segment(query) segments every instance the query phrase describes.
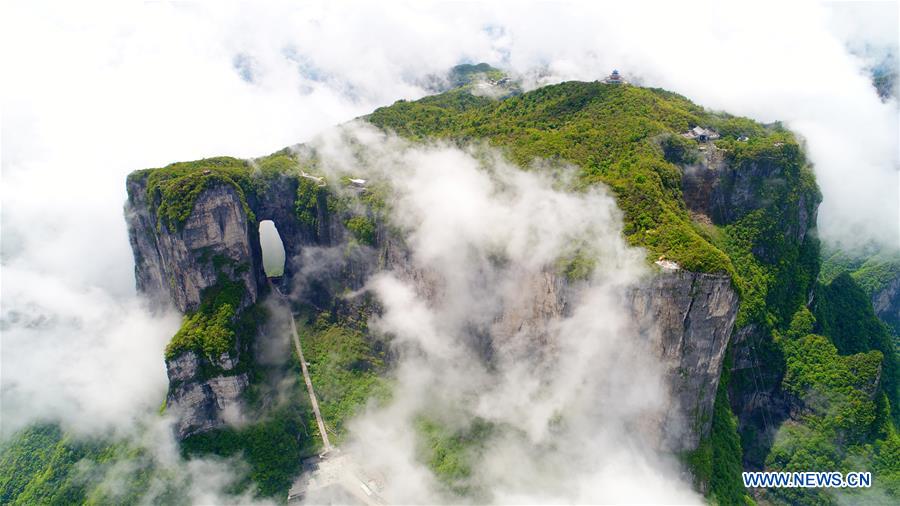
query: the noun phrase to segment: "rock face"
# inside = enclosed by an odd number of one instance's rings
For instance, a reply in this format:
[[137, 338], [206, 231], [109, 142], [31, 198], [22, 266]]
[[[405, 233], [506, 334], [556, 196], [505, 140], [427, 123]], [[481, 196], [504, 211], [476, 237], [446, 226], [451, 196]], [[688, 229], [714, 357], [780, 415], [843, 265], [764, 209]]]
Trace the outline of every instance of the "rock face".
[[244, 285], [247, 295], [246, 305], [252, 304], [257, 298], [261, 272], [261, 256], [256, 254], [259, 250], [259, 237], [244, 210], [239, 196], [231, 186], [221, 185], [208, 188], [198, 197], [193, 211], [180, 230], [171, 231], [165, 223], [158, 224], [147, 201], [146, 186], [140, 181], [128, 181], [129, 200], [126, 205], [126, 215], [129, 227], [129, 235], [135, 259], [135, 275], [138, 289], [159, 301], [170, 300], [182, 312], [192, 311], [200, 305], [202, 292], [215, 284], [223, 273], [233, 280], [239, 280]]
[[701, 437], [709, 433], [718, 383], [726, 351], [738, 309], [738, 298], [729, 276], [688, 272], [680, 270], [665, 271], [647, 281], [633, 292], [631, 305], [634, 317], [658, 354], [671, 389], [671, 401], [674, 405], [664, 426], [674, 428], [667, 439], [668, 445], [678, 451], [691, 450], [697, 448]]
[[900, 332], [900, 275], [887, 283], [884, 287], [872, 294], [872, 301], [875, 312], [878, 317], [897, 331]]
[[[812, 300], [818, 268], [818, 241], [814, 233], [820, 196], [811, 178], [803, 175], [802, 156], [792, 144], [775, 143], [765, 155], [739, 161], [726, 151], [709, 145], [697, 165], [683, 168], [682, 185], [685, 204], [696, 219], [721, 226], [731, 225], [756, 212], [755, 219], [772, 219], [768, 233], [754, 240], [752, 252], [757, 262], [771, 266], [773, 271], [786, 268], [795, 269], [788, 277], [799, 282], [773, 284], [766, 295], [766, 312], [788, 322], [797, 307]], [[752, 469], [760, 468], [781, 422], [790, 416], [791, 402], [781, 389], [783, 365], [770, 328], [757, 319], [737, 330], [732, 340], [731, 354], [733, 359], [729, 395], [732, 410], [737, 416], [744, 444], [744, 465]], [[770, 305], [770, 299], [781, 301]]]
[[[296, 218], [294, 208], [298, 185], [297, 177], [283, 175], [266, 178], [263, 192], [247, 196], [247, 204], [256, 219], [249, 216], [235, 187], [224, 183], [210, 185], [197, 196], [192, 212], [180, 228], [173, 230], [164, 223], [158, 223], [147, 189], [146, 178], [129, 178], [127, 183], [128, 199], [125, 212], [135, 263], [135, 276], [137, 289], [159, 305], [173, 305], [186, 314], [199, 308], [205, 290], [216, 285], [224, 277], [243, 286], [244, 295], [238, 311], [250, 306], [269, 288], [262, 266], [262, 254], [259, 241], [258, 220], [273, 220], [283, 240], [287, 261], [281, 282], [288, 287], [295, 271], [303, 268], [303, 250], [309, 246], [328, 246], [333, 238], [341, 239], [339, 223], [334, 223], [323, 200], [317, 208], [317, 226], [306, 225]], [[170, 384], [166, 409], [179, 414], [176, 430], [179, 439], [222, 426], [240, 413], [241, 399], [249, 383], [247, 373], [236, 372], [237, 362], [251, 358], [241, 357], [238, 348], [219, 357], [205, 357], [189, 351], [167, 360], [167, 370]]]
[[[726, 160], [726, 152], [708, 144], [698, 164], [682, 168], [682, 189], [686, 206], [696, 215], [702, 216], [701, 221], [707, 220], [718, 225], [730, 224], [756, 210], [776, 204], [773, 195], [795, 184], [787, 182], [796, 176], [787, 173], [792, 171], [776, 160], [763, 157], [737, 167]], [[807, 234], [816, 224], [818, 203], [803, 193], [799, 193], [796, 202], [792, 202], [788, 209], [786, 205], [780, 210], [785, 212], [786, 232], [791, 241], [798, 244], [804, 242]], [[771, 252], [753, 250], [762, 259], [775, 260]]]
[[[389, 268], [413, 281], [426, 299], [439, 300], [442, 286], [434, 276], [413, 267], [403, 239], [378, 226], [374, 247], [362, 247], [360, 256], [345, 256], [347, 233], [341, 218], [331, 213], [325, 195], [316, 205], [316, 220], [303, 222], [295, 214], [298, 178], [286, 175], [267, 180], [265, 190], [246, 198], [257, 222], [249, 218], [236, 191], [228, 185], [212, 185], [198, 196], [194, 209], [179, 231], [158, 225], [142, 181], [129, 181], [126, 213], [136, 266], [137, 288], [160, 301], [170, 300], [180, 311], [189, 312], [199, 307], [204, 289], [214, 285], [222, 274], [246, 287], [245, 307], [251, 304], [268, 288], [262, 266], [257, 221], [272, 219], [283, 240], [288, 260], [283, 281], [285, 287], [298, 286], [289, 281], [299, 275], [307, 285], [313, 284], [313, 305], [341, 305], [340, 291], [359, 288], [374, 268]], [[716, 388], [738, 303], [728, 277], [675, 270], [651, 278], [631, 294], [632, 313], [639, 328], [656, 350], [672, 388], [673, 405], [666, 425], [680, 428], [670, 441], [677, 450], [692, 450], [709, 430]], [[167, 408], [180, 415], [176, 430], [180, 438], [222, 426], [240, 411], [240, 400], [249, 383], [246, 373], [237, 373], [237, 362], [251, 359], [234, 352], [214, 359], [186, 351], [166, 362], [170, 383]], [[475, 334], [488, 358], [496, 342], [514, 342], [524, 353], [553, 351], [547, 323], [567, 313], [570, 284], [565, 277], [552, 271], [524, 273], [523, 282], [528, 288]], [[323, 276], [314, 269], [339, 249], [340, 265]]]
[[236, 365], [226, 354], [214, 363], [224, 373], [210, 378], [204, 377], [201, 367], [203, 360], [196, 353], [188, 351], [167, 362], [167, 371], [170, 383], [170, 388], [167, 398], [167, 408], [177, 413], [178, 417], [175, 427], [178, 438], [183, 439], [189, 435], [203, 432], [240, 418], [241, 397], [249, 383], [247, 373], [229, 374]]
[[494, 345], [507, 347], [512, 344], [519, 354], [552, 353], [555, 346], [550, 334], [548, 324], [554, 320], [568, 314], [568, 284], [565, 277], [551, 271], [545, 270], [535, 273], [522, 273], [519, 277], [521, 291], [500, 312], [490, 326], [489, 333]]

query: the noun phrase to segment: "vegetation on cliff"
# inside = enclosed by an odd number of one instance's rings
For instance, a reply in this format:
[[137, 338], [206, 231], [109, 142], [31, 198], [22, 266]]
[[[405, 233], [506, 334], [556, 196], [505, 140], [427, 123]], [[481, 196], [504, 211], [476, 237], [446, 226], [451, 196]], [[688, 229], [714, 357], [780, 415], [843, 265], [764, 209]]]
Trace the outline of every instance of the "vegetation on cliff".
[[[786, 334], [777, 339], [785, 358], [786, 370], [782, 385], [785, 392], [793, 399], [791, 417], [780, 428], [765, 463], [766, 469], [779, 471], [832, 470], [873, 472], [876, 491], [895, 496], [900, 489], [900, 460], [890, 460], [892, 451], [896, 453], [897, 437], [890, 413], [890, 403], [884, 387], [885, 364], [882, 353], [877, 350], [841, 355], [837, 347], [826, 337], [810, 333], [816, 326], [815, 317], [803, 307], [798, 313]], [[770, 489], [770, 496], [795, 504], [834, 504], [837, 500], [833, 491], [802, 489]], [[861, 501], [872, 492], [856, 491], [857, 498], [850, 501]]]
[[[814, 308], [816, 320], [816, 331], [829, 337], [840, 354], [846, 355], [877, 350], [883, 357], [883, 371], [881, 375], [881, 385], [887, 394], [892, 406], [900, 406], [900, 365], [898, 361], [895, 344], [889, 329], [875, 314], [868, 296], [850, 275], [842, 273], [828, 284], [819, 286]], [[900, 414], [900, 407], [894, 415]], [[894, 419], [900, 421], [900, 416]]]
[[[248, 373], [249, 385], [243, 396], [244, 405], [242, 423], [223, 427], [188, 437], [180, 445], [184, 457], [240, 457], [247, 465], [247, 471], [232, 488], [235, 493], [253, 489], [259, 495], [269, 497], [283, 496], [300, 470], [303, 458], [314, 455], [317, 449], [308, 398], [302, 381], [299, 360], [293, 351], [284, 361], [259, 360], [258, 355], [268, 353], [265, 348], [272, 345], [258, 342], [261, 332], [279, 334], [284, 328], [267, 326], [267, 320], [257, 318], [236, 330], [242, 346], [240, 367]], [[244, 315], [259, 311], [258, 307], [250, 307]]]
[[[401, 101], [373, 112], [366, 119], [375, 125], [416, 141], [485, 142], [502, 150], [515, 164], [536, 171], [535, 160], [561, 161], [578, 167], [575, 191], [600, 183], [609, 187], [622, 210], [626, 239], [647, 249], [650, 260], [663, 256], [691, 271], [729, 273], [742, 298], [736, 328], [752, 330], [746, 343], [757, 363], [750, 369], [723, 374], [714, 406], [711, 433], [687, 459], [695, 475], [718, 502], [732, 504], [750, 500], [739, 481], [742, 451], [750, 451], [756, 464], [779, 470], [873, 469], [889, 493], [898, 493], [898, 439], [890, 413], [897, 412], [897, 357], [888, 332], [875, 318], [868, 298], [897, 271], [891, 261], [856, 265], [852, 274], [828, 278], [829, 284], [816, 284], [820, 265], [819, 243], [811, 229], [820, 195], [798, 140], [779, 125], [764, 126], [750, 120], [707, 111], [678, 95], [657, 89], [571, 81], [496, 100], [471, 94], [470, 79], [459, 89], [413, 102]], [[317, 311], [304, 325], [303, 340], [328, 426], [341, 435], [343, 422], [370, 396], [383, 394], [382, 351], [367, 339], [364, 326]], [[132, 178], [147, 178], [147, 194], [160, 222], [175, 231], [188, 218], [200, 193], [216, 184], [230, 185], [238, 193], [251, 222], [254, 218], [248, 204], [268, 175], [295, 170], [297, 161], [284, 152], [252, 162], [226, 158], [200, 160], [132, 174]], [[708, 222], [695, 220], [682, 197], [682, 172], [704, 156], [697, 144], [679, 135], [695, 125], [715, 128], [723, 137], [714, 143], [730, 171], [751, 177], [747, 205], [725, 210]], [[206, 295], [200, 310], [189, 316], [167, 351], [167, 358], [189, 348], [211, 355], [234, 346], [234, 303]], [[316, 231], [322, 206], [337, 214], [358, 244], [374, 244], [378, 198], [362, 211], [335, 197], [312, 179], [300, 177], [294, 211], [302, 224]], [[729, 391], [784, 394], [794, 410], [769, 448], [755, 446], [749, 425], [740, 428], [729, 406]], [[298, 430], [296, 412], [289, 422], [269, 421], [256, 428], [210, 433], [185, 442], [188, 451], [230, 455], [242, 450], [260, 456], [255, 469], [266, 468], [261, 456], [277, 449], [262, 443], [283, 440], [280, 434]], [[468, 434], [448, 433], [440, 426], [423, 419], [420, 428], [427, 451], [423, 455], [446, 485], [456, 487], [467, 473], [462, 456]], [[801, 490], [772, 492], [772, 498], [809, 504], [834, 500], [831, 495]], [[260, 469], [253, 477], [265, 494], [285, 485], [286, 476]], [[558, 267], [571, 280], [579, 279], [588, 266], [577, 251]], [[483, 72], [474, 67], [460, 73], [470, 77]], [[720, 179], [726, 194], [735, 179]]]
[[[566, 82], [497, 101], [472, 95], [464, 90], [457, 90], [411, 102], [402, 101], [377, 110], [366, 118], [374, 124], [412, 139], [444, 139], [456, 141], [484, 140], [505, 151], [514, 162], [526, 168], [537, 159], [558, 160], [571, 163], [580, 168], [579, 188], [601, 181], [612, 189], [624, 214], [626, 236], [630, 243], [646, 247], [652, 259], [663, 255], [692, 271], [735, 273], [731, 260], [692, 220], [684, 204], [681, 192], [681, 170], [672, 160], [679, 163], [693, 147], [682, 140], [680, 134], [697, 125], [711, 126], [724, 133], [723, 145], [737, 145], [736, 137], [753, 134], [752, 148], [735, 149], [738, 160], [763, 156], [772, 150], [799, 167], [805, 167], [805, 161], [791, 136], [783, 130], [771, 130], [749, 120], [708, 112], [680, 96], [663, 90], [580, 82]], [[673, 145], [680, 146], [681, 153], [673, 157]]]
[[260, 496], [273, 497], [283, 496], [301, 469], [302, 459], [313, 455], [315, 449], [307, 423], [308, 409], [300, 388], [294, 388], [289, 397], [290, 402], [286, 402], [272, 410], [268, 410], [263, 417], [243, 427], [225, 427], [189, 437], [181, 443], [182, 454], [187, 457], [198, 456], [241, 457], [249, 469], [242, 482], [235, 485], [235, 491], [242, 491], [253, 485]]
[[[849, 274], [870, 299], [874, 299], [884, 291], [889, 289], [892, 283], [900, 283], [900, 252], [887, 250], [876, 247], [870, 247], [851, 253], [846, 252], [833, 245], [825, 245], [822, 252], [822, 267], [819, 278], [820, 282], [827, 284], [843, 273]], [[886, 309], [882, 309], [879, 314], [882, 319], [891, 329], [894, 335], [893, 339], [896, 347], [900, 348], [900, 312], [896, 305], [890, 305]]]
[[737, 419], [731, 411], [728, 398], [728, 387], [730, 382], [732, 362], [732, 355], [726, 352], [726, 357], [716, 394], [713, 411], [711, 428], [709, 435], [701, 440], [698, 448], [684, 456], [685, 461], [693, 473], [695, 486], [699, 488], [707, 487], [707, 494], [716, 504], [754, 504], [740, 478], [743, 469], [742, 462], [743, 451], [737, 429]]
[[[200, 307], [193, 313], [185, 316], [182, 325], [166, 347], [165, 354], [166, 359], [172, 359], [181, 353], [187, 351], [195, 351], [203, 356], [216, 359], [223, 354], [235, 352], [236, 332], [241, 330], [237, 327], [254, 327], [254, 322], [239, 322], [236, 312], [240, 305], [244, 295], [244, 288], [242, 284], [221, 276], [217, 285], [205, 290]], [[253, 313], [247, 313], [247, 317], [253, 317]]]
[[268, 178], [295, 171], [298, 164], [286, 149], [268, 156], [251, 160], [238, 159], [230, 157], [217, 157], [188, 162], [177, 162], [162, 168], [138, 170], [129, 175], [129, 181], [146, 181], [146, 196], [157, 219], [157, 227], [167, 226], [172, 231], [180, 230], [192, 212], [197, 199], [205, 190], [220, 186], [232, 188], [238, 195], [248, 220], [254, 223], [255, 217], [248, 203], [248, 196], [256, 194], [265, 188]]
[[498, 81], [507, 75], [502, 71], [483, 62], [478, 64], [461, 64], [452, 68], [448, 75], [448, 79], [449, 85], [453, 88], [464, 88], [483, 80]]
[[[415, 140], [441, 139], [463, 143], [481, 138], [504, 151], [511, 160], [527, 168], [537, 159], [560, 160], [580, 168], [576, 189], [602, 182], [612, 190], [624, 215], [624, 231], [629, 243], [645, 247], [651, 260], [663, 256], [692, 271], [729, 273], [742, 298], [737, 327], [758, 324], [765, 332], [787, 326], [796, 309], [804, 304], [818, 271], [818, 242], [802, 228], [815, 224], [801, 221], [803, 216], [813, 217], [820, 197], [812, 172], [795, 137], [779, 125], [765, 126], [750, 120], [706, 111], [680, 96], [663, 90], [592, 83], [568, 82], [496, 101], [457, 91], [379, 109], [366, 118], [374, 124]], [[680, 134], [697, 125], [714, 128], [723, 136], [715, 143], [729, 169], [750, 179], [748, 204], [719, 214], [713, 223], [695, 222], [682, 196], [682, 175], [686, 166], [697, 164], [705, 153]], [[746, 496], [739, 484], [741, 446], [724, 390], [717, 395], [713, 435], [688, 459], [701, 481], [709, 483], [710, 493], [729, 503]], [[728, 194], [730, 180], [721, 178], [722, 192]], [[577, 278], [577, 269], [563, 268]], [[774, 355], [781, 353], [769, 343]], [[783, 362], [775, 356], [774, 367]]]
[[350, 420], [370, 399], [385, 399], [389, 394], [389, 386], [382, 374], [385, 368], [385, 348], [383, 343], [374, 343], [358, 328], [359, 324], [334, 317], [328, 313], [320, 313], [314, 321], [299, 321], [299, 328], [304, 354], [309, 363], [310, 376], [316, 390], [323, 418], [329, 430], [334, 431], [329, 435], [334, 443], [339, 443], [346, 434], [345, 422]]
[[472, 484], [472, 463], [477, 455], [486, 451], [484, 443], [495, 429], [494, 425], [482, 419], [475, 419], [468, 427], [453, 429], [438, 421], [421, 414], [415, 422], [418, 439], [418, 458], [430, 467], [441, 484], [453, 494], [475, 496], [484, 492]]

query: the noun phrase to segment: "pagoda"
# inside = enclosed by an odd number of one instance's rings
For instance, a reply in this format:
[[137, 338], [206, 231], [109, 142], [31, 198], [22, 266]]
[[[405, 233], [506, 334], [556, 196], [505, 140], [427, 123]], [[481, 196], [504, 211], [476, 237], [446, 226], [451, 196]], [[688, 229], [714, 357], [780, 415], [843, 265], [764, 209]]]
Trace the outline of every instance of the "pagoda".
[[603, 80], [604, 83], [611, 84], [622, 84], [626, 83], [622, 78], [618, 70], [614, 69], [608, 77]]

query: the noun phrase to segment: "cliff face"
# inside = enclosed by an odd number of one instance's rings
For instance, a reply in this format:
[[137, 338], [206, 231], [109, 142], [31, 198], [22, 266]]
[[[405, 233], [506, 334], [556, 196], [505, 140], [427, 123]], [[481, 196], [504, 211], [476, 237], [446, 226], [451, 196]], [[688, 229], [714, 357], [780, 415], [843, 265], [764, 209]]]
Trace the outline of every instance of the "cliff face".
[[726, 351], [738, 309], [738, 298], [729, 276], [678, 271], [664, 271], [635, 290], [632, 296], [632, 309], [635, 319], [658, 353], [671, 389], [671, 401], [674, 409], [669, 410], [665, 426], [674, 430], [667, 435], [668, 444], [677, 451], [694, 450], [698, 445], [701, 438], [709, 433], [717, 387]]
[[[799, 244], [805, 242], [807, 233], [816, 225], [818, 201], [802, 192], [798, 192], [794, 201], [787, 202], [779, 195], [797, 184], [785, 163], [770, 157], [761, 157], [742, 163], [728, 160], [728, 153], [710, 144], [705, 146], [696, 165], [683, 168], [681, 182], [685, 204], [695, 215], [701, 215], [701, 221], [710, 221], [718, 225], [727, 225], [735, 222], [756, 210], [779, 206], [779, 210], [785, 213], [785, 234], [792, 243]], [[762, 259], [775, 260], [773, 253], [760, 249], [753, 252]]]
[[[682, 180], [685, 204], [699, 220], [717, 225], [739, 239], [750, 237], [752, 246], [748, 252], [738, 252], [755, 265], [752, 269], [764, 269], [773, 278], [762, 285], [763, 290], [753, 303], [755, 313], [749, 313], [732, 339], [732, 364], [729, 396], [732, 410], [737, 416], [743, 439], [745, 465], [751, 468], [761, 468], [778, 426], [797, 408], [782, 390], [784, 360], [773, 339], [773, 328], [785, 329], [795, 311], [812, 300], [818, 268], [818, 241], [813, 233], [820, 197], [813, 181], [804, 178], [802, 156], [797, 147], [776, 143], [767, 149], [755, 152], [753, 157], [740, 158], [733, 153], [707, 145], [697, 165], [684, 169]], [[729, 145], [731, 150], [750, 149], [747, 144]]]
[[[263, 270], [257, 222], [249, 217], [235, 187], [225, 184], [212, 185], [200, 193], [189, 216], [180, 228], [173, 230], [164, 222], [158, 225], [152, 204], [148, 199], [146, 178], [129, 178], [126, 217], [135, 263], [135, 277], [138, 290], [160, 303], [170, 303], [186, 314], [200, 307], [205, 291], [217, 285], [223, 278], [240, 284], [243, 295], [238, 312], [254, 303], [268, 288]], [[169, 386], [166, 408], [177, 415], [176, 433], [180, 439], [221, 426], [239, 413], [243, 394], [249, 383], [246, 367], [237, 366], [252, 359], [239, 351], [243, 347], [239, 335], [236, 348], [215, 358], [188, 351], [166, 360]], [[309, 239], [309, 233], [292, 218], [293, 201], [296, 194], [296, 179], [286, 177], [270, 180], [266, 199], [252, 202], [254, 214], [263, 219], [276, 219], [285, 240], [285, 251], [290, 255]]]
[[872, 296], [872, 301], [875, 312], [880, 319], [895, 329], [895, 331], [900, 332], [900, 276], [894, 278], [887, 283], [879, 290], [874, 292]]
[[[235, 190], [227, 185], [215, 185], [202, 192], [182, 229], [174, 231], [165, 226], [158, 226], [144, 186], [139, 180], [128, 182], [129, 200], [126, 213], [136, 265], [137, 288], [161, 300], [171, 300], [181, 311], [190, 312], [200, 305], [203, 292], [224, 276], [246, 288], [245, 307], [253, 303], [267, 288], [262, 266], [256, 221], [249, 219]], [[727, 276], [700, 274], [680, 270], [651, 278], [631, 294], [634, 321], [656, 350], [672, 388], [673, 405], [666, 425], [687, 428], [688, 436], [671, 439], [677, 450], [693, 449], [709, 429], [717, 382], [737, 307], [737, 297]], [[441, 295], [440, 282], [428, 273], [412, 267], [404, 241], [378, 226], [373, 246], [365, 256], [345, 258], [337, 270], [342, 279], [321, 279], [306, 270], [306, 263], [315, 264], [314, 254], [346, 241], [348, 233], [340, 217], [329, 211], [326, 195], [315, 204], [315, 220], [300, 221], [295, 210], [299, 178], [286, 175], [267, 180], [264, 190], [247, 197], [247, 203], [257, 220], [273, 219], [282, 238], [288, 260], [283, 281], [286, 288], [291, 278], [301, 274], [312, 293], [294, 294], [321, 305], [340, 305], [338, 287], [358, 288], [372, 270], [379, 266], [389, 268], [413, 281], [423, 296], [436, 301]], [[189, 350], [167, 360], [170, 387], [167, 408], [179, 414], [178, 436], [182, 438], [224, 425], [238, 411], [249, 379], [240, 362], [253, 359], [236, 350], [220, 357], [206, 357]], [[512, 340], [529, 352], [551, 352], [554, 347], [547, 330], [547, 323], [566, 314], [569, 283], [564, 276], [551, 271], [529, 274], [521, 298], [503, 309], [488, 327], [481, 345], [488, 358], [494, 345]]]
[[203, 291], [214, 286], [222, 275], [241, 283], [247, 294], [244, 304], [249, 305], [257, 299], [262, 273], [258, 234], [243, 208], [240, 198], [233, 187], [222, 185], [207, 188], [198, 197], [192, 212], [179, 230], [170, 230], [166, 223], [158, 224], [147, 197], [146, 180], [130, 180], [127, 187], [129, 198], [126, 208], [129, 236], [135, 258], [135, 275], [138, 289], [159, 300], [170, 300], [182, 313], [198, 309]]
[[178, 415], [175, 431], [180, 440], [190, 435], [203, 432], [240, 419], [241, 398], [249, 383], [247, 372], [235, 374], [236, 361], [226, 355], [210, 362], [222, 372], [210, 377], [201, 369], [210, 360], [189, 350], [166, 362], [170, 386], [167, 398], [167, 407]]

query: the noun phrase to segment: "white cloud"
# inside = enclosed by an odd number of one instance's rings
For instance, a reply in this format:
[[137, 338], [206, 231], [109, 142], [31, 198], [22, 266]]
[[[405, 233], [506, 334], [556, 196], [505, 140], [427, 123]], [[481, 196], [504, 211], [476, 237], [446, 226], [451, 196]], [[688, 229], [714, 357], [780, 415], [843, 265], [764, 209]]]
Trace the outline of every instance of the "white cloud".
[[491, 4], [481, 5], [452, 3], [217, 5], [154, 3], [112, 4], [5, 2], [2, 15], [2, 126], [2, 372], [4, 432], [29, 418], [56, 413], [86, 430], [94, 422], [128, 424], [128, 413], [160, 402], [165, 388], [161, 349], [175, 324], [171, 318], [152, 319], [135, 300], [131, 258], [122, 214], [125, 175], [134, 169], [221, 154], [250, 156], [268, 153], [398, 99], [421, 97], [420, 79], [462, 61], [485, 61], [549, 81], [600, 78], [615, 67], [649, 85], [672, 89], [705, 106], [768, 121], [783, 120], [806, 139], [824, 196], [819, 223], [822, 237], [854, 243], [875, 239], [897, 247], [900, 227], [897, 102], [880, 103], [865, 74], [865, 62], [847, 52], [846, 41], [869, 36], [878, 44], [897, 26], [885, 18], [862, 15], [851, 26], [835, 27], [831, 7], [812, 2], [694, 2]]
[[[391, 187], [390, 225], [401, 230], [412, 253], [410, 263], [373, 275], [367, 286], [383, 305], [383, 312], [368, 324], [375, 333], [389, 335], [397, 361], [390, 402], [370, 410], [351, 422], [349, 451], [360, 464], [386, 478], [385, 499], [392, 503], [454, 503], [460, 498], [445, 493], [422, 461], [417, 420], [423, 415], [453, 430], [465, 430], [475, 419], [489, 422], [496, 430], [476, 446], [471, 477], [461, 483], [474, 489], [479, 501], [502, 504], [599, 503], [626, 501], [698, 503], [673, 458], [665, 456], [661, 425], [670, 403], [658, 361], [630, 321], [626, 293], [645, 273], [644, 252], [624, 244], [621, 216], [612, 197], [599, 187], [581, 194], [556, 189], [578, 169], [558, 166], [555, 171], [522, 171], [503, 160], [499, 153], [481, 145], [464, 150], [444, 145], [416, 146], [355, 123], [312, 141], [330, 181], [351, 174]], [[560, 259], [572, 254], [572, 244], [580, 244], [584, 255], [597, 263], [588, 280], [565, 287], [555, 281]]]

